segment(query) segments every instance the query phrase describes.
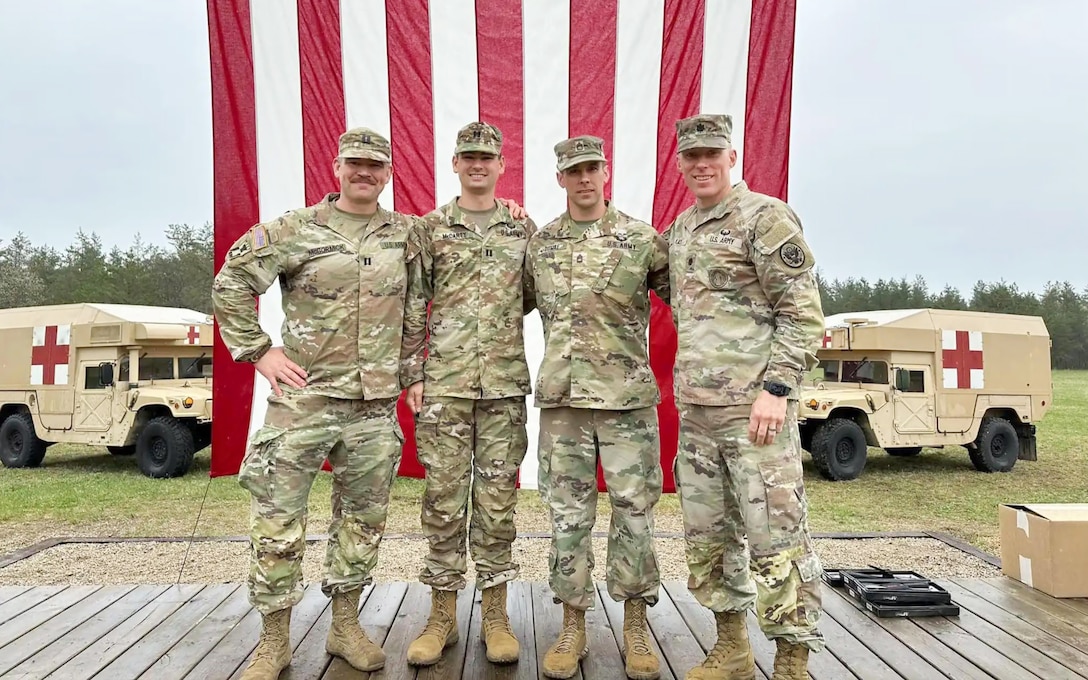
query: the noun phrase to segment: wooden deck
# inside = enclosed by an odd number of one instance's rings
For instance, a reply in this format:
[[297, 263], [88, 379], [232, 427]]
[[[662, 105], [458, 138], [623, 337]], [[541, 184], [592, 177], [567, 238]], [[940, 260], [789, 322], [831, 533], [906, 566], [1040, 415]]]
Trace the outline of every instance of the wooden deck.
[[[247, 602], [244, 584], [181, 586], [90, 586], [0, 587], [0, 678], [203, 679], [237, 678], [257, 642], [260, 619]], [[1088, 599], [1056, 600], [1006, 578], [941, 581], [962, 609], [959, 618], [877, 619], [840, 591], [824, 586], [826, 652], [811, 656], [810, 673], [817, 680], [939, 680], [947, 678], [986, 680], [1088, 680]], [[560, 628], [561, 608], [553, 604], [547, 584], [514, 582], [510, 594], [510, 612], [523, 649], [519, 664], [501, 667], [487, 663], [479, 636], [480, 596], [470, 588], [457, 601], [462, 641], [450, 648], [439, 666], [417, 672], [404, 662], [405, 649], [421, 627], [429, 608], [429, 590], [415, 582], [380, 583], [364, 594], [360, 617], [371, 636], [382, 642], [388, 656], [387, 667], [369, 678], [538, 678], [541, 658]], [[658, 605], [650, 610], [650, 627], [663, 660], [662, 679], [681, 679], [714, 641], [713, 618], [692, 599], [681, 582], [669, 582]], [[367, 678], [323, 651], [330, 619], [328, 601], [314, 584], [295, 611], [291, 628], [294, 655], [292, 666], [280, 676], [285, 680]], [[625, 677], [617, 640], [622, 638], [622, 607], [605, 595], [586, 619], [591, 648], [577, 677], [594, 680]], [[774, 649], [748, 619], [761, 679], [770, 677]]]

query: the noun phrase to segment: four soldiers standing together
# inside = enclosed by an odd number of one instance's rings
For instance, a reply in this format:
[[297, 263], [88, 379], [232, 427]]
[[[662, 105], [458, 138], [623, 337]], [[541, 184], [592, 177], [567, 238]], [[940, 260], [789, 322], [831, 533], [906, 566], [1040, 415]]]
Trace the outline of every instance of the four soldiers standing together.
[[[821, 649], [819, 563], [809, 538], [797, 419], [797, 394], [802, 373], [812, 367], [824, 327], [812, 259], [797, 217], [785, 203], [729, 181], [736, 158], [728, 115], [700, 115], [677, 122], [677, 167], [696, 201], [662, 233], [622, 212], [603, 194], [609, 171], [600, 139], [583, 135], [556, 144], [557, 182], [567, 193], [567, 211], [539, 230], [518, 205], [496, 198], [496, 184], [504, 169], [501, 132], [487, 123], [471, 123], [458, 132], [452, 165], [461, 182], [461, 195], [422, 218], [381, 209], [377, 198], [393, 174], [389, 142], [365, 127], [344, 133], [333, 167], [342, 189], [313, 205], [255, 226], [235, 243], [215, 280], [213, 298], [222, 336], [235, 360], [252, 362], [273, 386], [264, 426], [254, 435], [238, 480], [253, 495], [250, 598], [263, 617], [261, 639], [243, 679], [276, 678], [290, 662], [289, 613], [300, 598], [308, 491], [326, 457], [333, 468], [333, 513], [323, 589], [334, 605], [326, 650], [364, 672], [384, 667], [385, 654], [358, 625], [359, 594], [372, 578], [403, 437], [394, 409], [402, 389], [415, 416], [418, 451], [427, 476], [420, 521], [430, 548], [418, 578], [432, 588], [431, 614], [406, 653], [412, 665], [432, 665], [457, 638], [456, 603], [470, 551], [482, 597], [482, 636], [490, 662], [514, 663], [521, 649], [507, 614], [506, 584], [520, 573], [512, 551], [518, 472], [527, 450], [526, 395], [540, 408], [539, 489], [551, 519], [550, 586], [563, 611], [562, 629], [542, 660], [545, 677], [570, 678], [588, 651], [584, 612], [594, 606], [592, 531], [596, 515], [598, 461], [603, 471], [611, 508], [606, 571], [608, 596], [625, 604], [622, 645], [628, 678], [652, 680], [661, 676], [645, 619], [660, 587], [652, 514], [662, 489], [657, 412], [660, 394], [648, 361], [649, 290], [671, 306], [678, 339], [674, 376], [681, 435], [674, 470], [685, 526], [690, 591], [716, 618], [718, 641], [688, 679], [752, 679], [756, 673], [744, 621], [753, 607], [762, 631], [778, 645], [773, 679], [807, 678], [807, 653]], [[274, 347], [258, 323], [252, 300], [279, 280], [283, 293], [283, 348]], [[536, 307], [543, 322], [546, 349], [534, 390], [526, 361], [522, 318]]]

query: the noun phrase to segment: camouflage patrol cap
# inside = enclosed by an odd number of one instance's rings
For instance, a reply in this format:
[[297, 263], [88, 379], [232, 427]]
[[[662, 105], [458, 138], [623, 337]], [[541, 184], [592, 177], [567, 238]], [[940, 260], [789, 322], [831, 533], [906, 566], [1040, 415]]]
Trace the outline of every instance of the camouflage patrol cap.
[[369, 159], [387, 163], [391, 163], [391, 149], [390, 142], [383, 136], [369, 128], [359, 127], [344, 132], [339, 139], [338, 157], [348, 159]]
[[731, 147], [732, 117], [727, 114], [701, 114], [676, 121], [678, 153], [694, 148], [712, 148], [727, 149]]
[[455, 153], [476, 152], [490, 153], [500, 155], [502, 146], [502, 132], [494, 126], [486, 123], [477, 121], [468, 124], [458, 131]]
[[561, 172], [580, 163], [592, 161], [606, 162], [603, 150], [603, 139], [594, 136], [582, 135], [565, 140], [556, 144], [554, 148], [557, 158], [557, 170]]

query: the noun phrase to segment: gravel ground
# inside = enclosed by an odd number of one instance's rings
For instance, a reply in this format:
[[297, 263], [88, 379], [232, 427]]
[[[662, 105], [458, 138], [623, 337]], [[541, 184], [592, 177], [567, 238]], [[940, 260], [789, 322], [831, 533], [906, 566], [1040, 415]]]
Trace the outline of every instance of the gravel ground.
[[[0, 570], [0, 585], [93, 584], [159, 584], [179, 582], [188, 583], [244, 582], [248, 569], [248, 543], [237, 541], [198, 541], [191, 543], [140, 542], [67, 544], [50, 548]], [[926, 538], [892, 538], [888, 539], [815, 539], [817, 552], [826, 568], [878, 566], [891, 569], [910, 569], [932, 578], [977, 578], [999, 576], [998, 568], [937, 540]], [[390, 537], [383, 542], [374, 578], [379, 581], [416, 579], [427, 546], [423, 539]], [[521, 579], [547, 581], [548, 538], [521, 538], [515, 542], [515, 560], [522, 564]], [[683, 539], [658, 537], [656, 545], [663, 580], [686, 580]], [[306, 582], [320, 582], [326, 542], [314, 540], [307, 545], [303, 569]], [[604, 581], [606, 538], [594, 538], [595, 579]], [[0, 546], [0, 556], [27, 544]], [[474, 573], [469, 562], [469, 579]]]

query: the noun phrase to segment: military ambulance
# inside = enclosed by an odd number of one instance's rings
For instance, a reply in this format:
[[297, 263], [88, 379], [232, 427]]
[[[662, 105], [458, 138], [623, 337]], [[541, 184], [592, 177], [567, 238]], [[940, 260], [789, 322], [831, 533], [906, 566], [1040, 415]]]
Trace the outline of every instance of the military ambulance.
[[141, 472], [151, 478], [183, 476], [190, 468], [195, 452], [211, 444], [213, 320], [206, 314], [186, 309], [115, 304], [82, 303], [0, 310], [0, 459], [5, 467], [39, 467], [49, 446], [61, 442], [104, 446], [114, 455], [134, 455]]
[[802, 443], [822, 477], [835, 481], [858, 478], [867, 463], [867, 447], [881, 448], [892, 456], [915, 456], [925, 447], [963, 446], [977, 471], [1008, 472], [1020, 460], [1036, 460], [1036, 425], [1052, 405], [1051, 340], [1041, 317], [932, 309], [870, 311], [829, 316], [814, 378], [807, 379], [800, 393], [799, 420]]

